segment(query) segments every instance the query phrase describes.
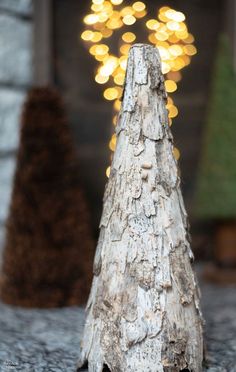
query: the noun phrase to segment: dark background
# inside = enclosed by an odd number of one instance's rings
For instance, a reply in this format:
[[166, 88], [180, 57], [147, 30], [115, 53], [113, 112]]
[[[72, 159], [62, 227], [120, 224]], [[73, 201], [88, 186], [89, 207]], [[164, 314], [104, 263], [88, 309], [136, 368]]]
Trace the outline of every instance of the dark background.
[[[80, 36], [84, 28], [83, 18], [89, 10], [90, 1], [64, 0], [55, 0], [53, 4], [53, 59], [52, 70], [53, 80], [63, 94], [65, 99], [78, 148], [78, 155], [80, 159], [82, 180], [86, 188], [88, 197], [92, 212], [94, 228], [96, 229], [101, 211], [104, 186], [106, 180], [105, 171], [110, 162], [108, 144], [109, 138], [113, 129], [112, 122], [112, 103], [104, 100], [102, 94], [103, 86], [99, 86], [94, 80], [94, 71], [96, 67], [96, 62], [89, 53]], [[168, 1], [168, 5], [184, 12], [189, 30], [195, 37], [195, 42], [198, 52], [192, 59], [191, 64], [182, 70], [183, 77], [174, 96], [179, 112], [178, 117], [174, 119], [172, 128], [176, 145], [181, 151], [180, 165], [182, 176], [182, 186], [187, 209], [193, 223], [194, 211], [194, 192], [196, 183], [197, 171], [209, 96], [211, 77], [218, 36], [224, 25], [225, 14], [222, 2], [210, 0], [195, 0], [191, 1], [179, 0], [177, 1]], [[166, 4], [166, 2], [148, 0], [146, 4], [150, 15], [156, 16], [157, 9]], [[136, 25], [137, 41], [143, 41], [143, 27]]]

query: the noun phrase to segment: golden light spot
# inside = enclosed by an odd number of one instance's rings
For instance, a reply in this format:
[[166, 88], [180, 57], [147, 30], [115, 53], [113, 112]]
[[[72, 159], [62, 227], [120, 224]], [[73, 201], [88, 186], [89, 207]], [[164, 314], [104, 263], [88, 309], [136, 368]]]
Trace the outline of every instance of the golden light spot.
[[115, 88], [107, 88], [104, 92], [103, 94], [105, 99], [108, 100], [114, 100], [118, 98], [118, 93], [119, 93], [117, 89]]
[[90, 54], [95, 55], [96, 55], [96, 47], [98, 46], [94, 45], [91, 47], [90, 46], [89, 52]]
[[169, 112], [169, 118], [173, 118], [172, 119], [176, 117], [178, 114], [178, 110], [176, 106], [172, 105], [167, 105], [167, 108]]
[[153, 19], [151, 19], [147, 21], [146, 24], [147, 28], [151, 30], [157, 30], [160, 24], [157, 20]]
[[117, 124], [117, 115], [115, 115], [112, 120], [113, 125], [116, 126]]
[[[114, 80], [114, 78], [119, 72], [117, 71], [121, 68], [119, 66], [118, 68], [116, 67], [112, 73], [113, 78]], [[122, 73], [123, 73], [123, 72], [121, 69]]]
[[173, 152], [173, 154], [176, 160], [178, 161], [180, 157], [180, 150], [179, 152], [178, 148], [174, 147]]
[[141, 12], [137, 12], [135, 13], [135, 17], [139, 19], [144, 18], [142, 17], [146, 16], [147, 12], [148, 11], [144, 10]]
[[138, 1], [136, 2], [132, 5], [132, 6], [135, 11], [135, 12], [139, 12], [143, 11], [146, 7], [146, 6], [143, 2], [139, 1]]
[[[103, 23], [107, 21], [109, 17], [109, 15], [107, 13], [103, 12], [101, 13], [99, 13], [98, 16], [98, 21], [101, 23]], [[101, 28], [103, 27], [101, 24]]]
[[185, 63], [186, 66], [190, 64], [190, 60], [191, 61], [189, 56], [187, 55], [183, 55], [182, 58]]
[[109, 19], [109, 16], [110, 18], [113, 12], [113, 8], [110, 3], [110, 8], [106, 8], [106, 9], [104, 8], [102, 12], [98, 14], [104, 16], [104, 18], [106, 14], [106, 19]]
[[100, 68], [99, 73], [103, 76], [110, 76], [114, 71], [118, 65], [119, 63], [118, 58], [114, 56], [109, 56], [105, 61], [103, 66]]
[[158, 40], [163, 41], [167, 40], [168, 38], [168, 33], [164, 31], [160, 31], [162, 30], [158, 31], [155, 33], [155, 36]]
[[127, 57], [126, 56], [121, 56], [123, 57], [120, 57], [119, 61], [120, 67], [123, 68], [121, 69], [125, 71], [127, 66]]
[[120, 54], [127, 55], [131, 46], [129, 45], [131, 44], [124, 44], [120, 47], [120, 51], [122, 53]]
[[178, 22], [173, 21], [169, 21], [168, 23], [167, 21], [167, 28], [172, 31], [178, 31], [180, 28], [180, 26]]
[[124, 7], [121, 11], [120, 13], [122, 17], [128, 16], [129, 15], [133, 15], [134, 13], [134, 9], [130, 6], [126, 6], [128, 7]]
[[122, 40], [127, 43], [131, 43], [136, 39], [136, 35], [134, 33], [130, 32], [127, 32], [122, 35]]
[[157, 42], [157, 40], [155, 36], [155, 33], [151, 33], [148, 37], [148, 39], [152, 44], [156, 44]]
[[187, 45], [183, 47], [184, 51], [188, 56], [192, 56], [196, 54], [197, 52], [197, 50], [195, 46], [193, 45]]
[[124, 1], [122, 0], [111, 0], [111, 3], [114, 5], [119, 5]]
[[111, 139], [109, 143], [109, 146], [110, 150], [114, 152], [116, 147], [116, 136], [117, 135], [113, 134]]
[[182, 40], [183, 39], [187, 38], [188, 36], [188, 31], [186, 30], [182, 31], [175, 31], [175, 33], [176, 37]]
[[168, 41], [172, 43], [178, 43], [179, 42], [179, 38], [177, 37], [175, 33], [173, 33], [173, 34], [169, 36]]
[[110, 55], [108, 59], [106, 61], [106, 65], [109, 65], [115, 68], [119, 65], [119, 60], [116, 56]]
[[190, 44], [194, 42], [194, 40], [195, 40], [193, 35], [189, 33], [187, 39], [186, 37], [183, 41], [185, 42], [183, 43], [189, 43]]
[[104, 25], [103, 23], [100, 23], [100, 20], [99, 22], [93, 25], [93, 28], [98, 31], [101, 31], [103, 29]]
[[174, 81], [170, 80], [166, 80], [165, 82], [165, 86], [166, 90], [168, 93], [172, 93], [172, 92], [176, 91], [177, 87], [176, 83]]
[[107, 61], [107, 59], [109, 55], [107, 54], [103, 55], [96, 55], [94, 56], [96, 60], [100, 62], [104, 62], [106, 59]]
[[176, 82], [179, 82], [182, 78], [182, 76], [180, 72], [178, 71], [170, 71], [169, 73], [168, 71], [167, 78]]
[[124, 83], [125, 78], [125, 74], [124, 73], [120, 73], [115, 75], [114, 80], [115, 84], [120, 85], [122, 86]]
[[178, 11], [174, 13], [173, 16], [173, 20], [177, 22], [183, 22], [185, 19], [185, 15], [181, 12]]
[[101, 4], [105, 1], [103, 0], [93, 0], [91, 1], [95, 4]]
[[171, 8], [168, 9], [165, 11], [161, 13], [164, 13], [166, 17], [172, 20], [174, 19], [174, 16], [176, 12], [174, 9], [169, 9]]
[[163, 60], [161, 65], [162, 71], [162, 73], [165, 74], [169, 72], [170, 70], [170, 65], [164, 61]]
[[113, 153], [115, 151], [115, 147], [116, 147], [112, 141], [110, 141], [109, 144], [109, 148]]
[[94, 34], [94, 32], [90, 30], [88, 30], [84, 31], [81, 35], [81, 38], [86, 41], [90, 41], [92, 38]]
[[[173, 67], [174, 69], [175, 63], [174, 59], [170, 59], [169, 61], [168, 59], [168, 62], [172, 71]], [[173, 56], [173, 58], [174, 58], [174, 57]]]
[[161, 11], [160, 11], [158, 15], [158, 17], [161, 21], [165, 23], [169, 21], [169, 19], [170, 18], [166, 17], [165, 13], [167, 12], [163, 11], [165, 12]]
[[119, 19], [110, 19], [106, 24], [106, 25], [109, 29], [114, 30], [119, 28], [123, 26], [123, 22]]
[[117, 86], [113, 89], [116, 89], [117, 93], [117, 97], [119, 100], [122, 96], [123, 90], [123, 88], [119, 86]]
[[95, 77], [95, 81], [99, 84], [104, 84], [109, 80], [109, 76], [103, 76], [99, 74], [98, 73]]
[[178, 22], [183, 22], [185, 19], [185, 15], [181, 12], [175, 11], [174, 9], [170, 9], [165, 12], [166, 17], [167, 17], [172, 20]]
[[173, 100], [169, 95], [167, 98], [167, 103], [169, 104], [173, 104]]
[[113, 7], [111, 3], [109, 2], [111, 1], [104, 1], [103, 4], [103, 10], [107, 12], [111, 12], [109, 11], [113, 10]]
[[179, 28], [178, 31], [183, 31], [188, 32], [187, 29], [187, 27], [185, 23], [184, 22], [180, 22], [179, 24]]
[[109, 178], [111, 169], [110, 165], [106, 170], [106, 174], [107, 178]]
[[174, 71], [178, 71], [185, 67], [186, 64], [185, 63], [184, 59], [182, 57], [181, 55], [181, 57], [177, 57], [174, 61], [174, 63], [172, 69]]
[[160, 8], [159, 11], [161, 13], [163, 13], [169, 10], [171, 8], [168, 6], [164, 6]]
[[170, 55], [169, 54], [168, 48], [167, 50], [165, 47], [164, 47], [160, 45], [158, 45], [158, 48], [162, 61], [164, 61], [168, 60]]
[[180, 56], [183, 52], [183, 50], [181, 46], [179, 45], [173, 45], [169, 47], [169, 52], [174, 56]]
[[129, 25], [131, 25], [135, 23], [136, 22], [136, 18], [132, 15], [128, 15], [124, 16], [123, 20], [124, 24]]
[[103, 44], [99, 44], [95, 46], [95, 53], [98, 55], [104, 55], [108, 53], [109, 49], [109, 47], [107, 45]]
[[168, 49], [169, 47], [169, 43], [166, 41], [158, 41], [158, 46], [162, 46], [163, 48]]
[[98, 12], [102, 10], [103, 9], [103, 5], [101, 4], [92, 4], [91, 9], [92, 10], [95, 12]]
[[97, 42], [101, 41], [102, 37], [102, 36], [101, 32], [94, 32], [92, 37], [91, 40], [93, 42]]
[[113, 106], [115, 111], [120, 111], [121, 107], [121, 101], [117, 99], [117, 101], [116, 99]]
[[103, 38], [109, 38], [113, 33], [114, 32], [110, 29], [106, 28], [102, 30], [101, 31], [101, 32], [103, 36]]
[[118, 19], [122, 16], [121, 15], [119, 11], [113, 11], [111, 15], [111, 18], [114, 19]]
[[97, 14], [88, 14], [88, 15], [84, 17], [84, 23], [88, 25], [91, 25], [96, 23], [97, 21], [98, 23], [99, 18]]

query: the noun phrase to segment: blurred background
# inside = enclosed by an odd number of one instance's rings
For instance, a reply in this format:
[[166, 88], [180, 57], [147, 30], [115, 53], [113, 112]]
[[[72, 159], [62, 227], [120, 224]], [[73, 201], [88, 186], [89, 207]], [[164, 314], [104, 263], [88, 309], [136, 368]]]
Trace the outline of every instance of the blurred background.
[[[80, 338], [84, 322], [84, 311], [74, 307], [50, 310], [28, 310], [6, 306], [4, 302], [23, 306], [42, 307], [73, 305], [85, 300], [90, 284], [93, 252], [92, 241], [98, 238], [98, 229], [102, 208], [102, 199], [116, 140], [114, 134], [117, 113], [120, 105], [128, 51], [133, 42], [144, 42], [159, 46], [166, 87], [169, 94], [167, 106], [175, 143], [174, 155], [179, 161], [184, 199], [191, 224], [192, 246], [196, 259], [203, 296], [202, 307], [206, 322], [205, 333], [209, 371], [235, 371], [235, 310], [236, 256], [236, 103], [236, 0], [142, 0], [0, 0], [0, 262], [4, 268], [0, 275], [0, 298], [3, 278], [9, 280], [0, 302], [0, 365], [5, 370], [41, 370], [74, 371], [78, 358]], [[60, 96], [50, 91], [45, 95], [38, 92], [39, 106], [32, 104], [37, 94], [33, 93], [28, 101], [29, 113], [24, 116], [25, 140], [20, 142], [21, 111], [28, 89], [37, 86], [54, 86], [64, 100], [78, 160], [80, 181], [88, 202], [88, 208], [77, 184], [77, 173], [65, 118], [61, 110]], [[41, 183], [31, 176], [37, 168], [51, 170], [52, 180], [41, 178]], [[63, 128], [58, 140], [45, 135], [45, 145], [42, 138], [50, 127], [57, 134], [57, 124]], [[50, 148], [56, 149], [61, 156], [63, 166], [58, 166], [56, 155]], [[29, 130], [32, 120], [42, 139]], [[9, 212], [11, 225], [6, 239], [6, 223]], [[24, 149], [25, 143], [32, 147], [25, 158]], [[17, 157], [18, 163], [17, 179], [13, 183]], [[15, 192], [11, 209], [10, 202], [13, 184]], [[84, 217], [87, 213], [91, 215], [91, 226]], [[69, 288], [73, 293], [72, 299], [65, 301], [69, 294]], [[4, 240], [8, 241], [3, 259]], [[72, 158], [72, 164], [67, 168], [68, 160]], [[42, 185], [50, 188], [47, 193]], [[19, 200], [24, 204], [19, 209]]]
[[[4, 240], [4, 223], [7, 216], [19, 136], [19, 116], [27, 89], [33, 85], [55, 85], [63, 96], [77, 148], [81, 178], [87, 197], [92, 217], [94, 237], [97, 237], [107, 168], [110, 164], [111, 152], [109, 144], [114, 128], [112, 123], [114, 112], [112, 99], [104, 99], [104, 85], [95, 82], [99, 61], [88, 51], [92, 44], [83, 32], [90, 29], [96, 30], [96, 21], [84, 17], [92, 12], [90, 8], [93, 3], [99, 7], [100, 1], [56, 0], [0, 0], [0, 191], [0, 222], [1, 240]], [[173, 130], [176, 146], [181, 155], [179, 161], [182, 177], [182, 186], [184, 198], [192, 227], [193, 247], [196, 256], [201, 259], [214, 260], [215, 226], [229, 221], [231, 226], [230, 231], [223, 236], [230, 246], [231, 254], [235, 258], [234, 214], [230, 212], [222, 217], [222, 208], [216, 206], [214, 213], [205, 213], [204, 208], [208, 208], [207, 204], [197, 213], [196, 202], [198, 198], [198, 181], [200, 183], [199, 194], [210, 191], [204, 191], [199, 178], [205, 177], [207, 170], [201, 171], [200, 165], [208, 155], [204, 148], [205, 138], [208, 132], [208, 124], [214, 87], [214, 74], [219, 48], [219, 41], [222, 34], [226, 35], [229, 48], [230, 64], [232, 68], [236, 67], [236, 32], [235, 28], [236, 6], [234, 0], [223, 1], [219, 0], [177, 0], [173, 1], [145, 0], [145, 15], [138, 17], [134, 23], [128, 21], [121, 27], [110, 27], [113, 34], [107, 41], [114, 54], [118, 54], [122, 34], [129, 31], [135, 34], [137, 42], [150, 42], [149, 35], [155, 28], [146, 24], [148, 19], [157, 19], [158, 10], [163, 7], [172, 7], [185, 15], [185, 22], [192, 37], [190, 41], [196, 48], [188, 53], [191, 58], [181, 72], [181, 78], [176, 74], [170, 77], [178, 83], [178, 89], [170, 95], [179, 111], [173, 115]], [[130, 5], [129, 0], [109, 2], [120, 9]], [[236, 207], [235, 200], [226, 200], [232, 210]], [[220, 155], [220, 134], [215, 146]], [[231, 178], [228, 181], [235, 190], [235, 179]], [[218, 190], [217, 198], [223, 200], [225, 196]], [[211, 192], [208, 196], [209, 205], [212, 204]], [[99, 35], [97, 44], [106, 43], [106, 38], [99, 42]], [[235, 159], [235, 149], [232, 149], [232, 159]], [[144, 10], [139, 3], [140, 13]], [[233, 262], [227, 255], [227, 262]], [[228, 177], [227, 172], [221, 176]], [[233, 138], [233, 133], [227, 137]], [[221, 125], [226, 127], [227, 123]]]

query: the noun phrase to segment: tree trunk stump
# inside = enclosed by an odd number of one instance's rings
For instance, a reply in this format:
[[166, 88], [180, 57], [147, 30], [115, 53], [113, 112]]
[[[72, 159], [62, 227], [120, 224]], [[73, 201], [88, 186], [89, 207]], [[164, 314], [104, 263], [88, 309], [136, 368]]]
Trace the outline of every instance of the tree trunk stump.
[[105, 366], [113, 372], [171, 372], [185, 370], [197, 372], [202, 370], [203, 349], [202, 322], [199, 304], [199, 292], [192, 268], [193, 255], [190, 248], [187, 217], [180, 188], [180, 179], [176, 160], [173, 155], [173, 143], [168, 121], [166, 106], [166, 95], [159, 54], [157, 48], [147, 45], [136, 44], [131, 48], [128, 61], [123, 101], [116, 130], [117, 136], [117, 145], [112, 163], [110, 176], [105, 191], [103, 212], [100, 225], [100, 233], [94, 263], [94, 277], [91, 291], [87, 306], [87, 317], [82, 344], [82, 352], [79, 367], [83, 366], [88, 360], [88, 372], [101, 372]]

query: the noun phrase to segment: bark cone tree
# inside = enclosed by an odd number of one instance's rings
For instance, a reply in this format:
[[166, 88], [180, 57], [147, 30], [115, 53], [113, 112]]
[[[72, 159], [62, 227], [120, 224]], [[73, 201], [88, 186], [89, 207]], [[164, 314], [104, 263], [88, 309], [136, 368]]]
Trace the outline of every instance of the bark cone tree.
[[189, 242], [187, 215], [182, 198], [177, 164], [173, 154], [173, 146], [166, 107], [166, 95], [158, 50], [148, 45], [137, 44], [131, 48], [128, 63], [123, 101], [117, 127], [117, 145], [112, 164], [110, 177], [105, 191], [103, 212], [100, 225], [100, 234], [94, 262], [94, 277], [91, 291], [87, 306], [87, 316], [82, 344], [82, 351], [79, 367], [88, 362], [89, 372], [100, 372], [106, 366], [112, 371], [148, 372], [177, 371], [185, 370], [197, 372], [202, 370], [203, 348], [202, 325], [199, 303], [199, 292], [191, 265], [193, 258]]

